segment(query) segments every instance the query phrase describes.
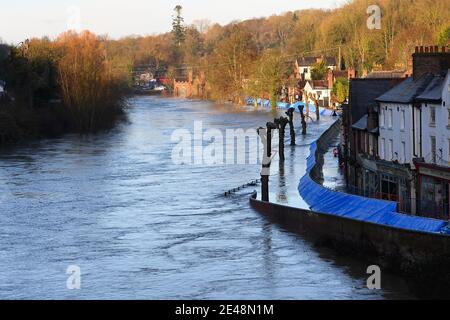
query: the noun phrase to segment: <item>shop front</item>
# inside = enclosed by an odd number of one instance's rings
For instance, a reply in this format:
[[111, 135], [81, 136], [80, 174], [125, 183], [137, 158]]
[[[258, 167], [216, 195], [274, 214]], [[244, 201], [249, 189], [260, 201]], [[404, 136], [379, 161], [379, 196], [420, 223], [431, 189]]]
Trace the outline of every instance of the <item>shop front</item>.
[[417, 187], [418, 196], [417, 194], [419, 214], [433, 217], [448, 218], [449, 216], [450, 190], [450, 168], [421, 162], [415, 162], [417, 173], [418, 189]]

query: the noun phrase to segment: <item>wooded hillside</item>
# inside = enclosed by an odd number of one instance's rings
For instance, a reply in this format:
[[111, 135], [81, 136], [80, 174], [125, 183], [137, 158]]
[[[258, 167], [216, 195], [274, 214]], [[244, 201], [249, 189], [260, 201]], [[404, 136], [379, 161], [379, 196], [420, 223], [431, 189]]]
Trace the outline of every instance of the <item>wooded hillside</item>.
[[[338, 57], [340, 47], [343, 60], [346, 67], [352, 67], [357, 70], [378, 68], [391, 69], [400, 69], [405, 67], [416, 45], [446, 45], [450, 38], [450, 6], [448, 0], [354, 0], [335, 10], [304, 10], [268, 17], [236, 22], [223, 26], [204, 20], [195, 21], [192, 25], [186, 26], [181, 36], [179, 25], [184, 21], [176, 20], [183, 13], [179, 10], [174, 16], [174, 22], [179, 27], [174, 32], [154, 36], [125, 38], [118, 41], [111, 41], [108, 47], [110, 54], [124, 65], [151, 65], [157, 73], [166, 74], [170, 77], [186, 75], [189, 70], [198, 73], [207, 73], [213, 96], [221, 99], [225, 95], [232, 99], [242, 91], [242, 79], [247, 78], [264, 62], [259, 59], [267, 52], [276, 53], [287, 61], [301, 55], [325, 55]], [[380, 6], [382, 14], [381, 30], [370, 30], [367, 26], [368, 13], [367, 8], [375, 3]]]

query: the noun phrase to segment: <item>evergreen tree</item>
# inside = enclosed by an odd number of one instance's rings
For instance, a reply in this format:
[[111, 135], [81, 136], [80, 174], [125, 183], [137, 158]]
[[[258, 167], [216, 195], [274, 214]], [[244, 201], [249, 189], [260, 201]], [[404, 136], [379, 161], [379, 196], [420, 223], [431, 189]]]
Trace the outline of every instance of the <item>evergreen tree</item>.
[[349, 92], [349, 81], [345, 78], [341, 77], [336, 80], [334, 84], [333, 83], [332, 93], [336, 101], [340, 104], [344, 103], [347, 98], [348, 98]]
[[172, 26], [173, 26], [172, 32], [176, 46], [180, 47], [185, 40], [185, 36], [186, 31], [184, 25], [184, 20], [181, 14], [182, 10], [182, 6], [178, 5], [174, 8], [175, 14], [173, 18]]
[[325, 60], [323, 60], [315, 64], [311, 70], [311, 76], [312, 80], [323, 80], [325, 77], [328, 71], [328, 68], [326, 64]]

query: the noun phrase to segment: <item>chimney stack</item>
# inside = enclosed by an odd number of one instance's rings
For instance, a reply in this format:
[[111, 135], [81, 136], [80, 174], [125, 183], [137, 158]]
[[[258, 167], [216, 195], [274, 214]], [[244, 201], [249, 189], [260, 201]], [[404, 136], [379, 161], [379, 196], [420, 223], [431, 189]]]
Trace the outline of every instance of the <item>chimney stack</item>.
[[450, 68], [450, 52], [447, 52], [447, 47], [441, 47], [442, 51], [439, 50], [439, 46], [433, 45], [435, 46], [422, 46], [416, 47], [415, 52], [413, 55], [413, 75], [414, 79], [419, 79], [425, 74], [429, 74], [438, 75]]
[[327, 75], [328, 88], [333, 88], [334, 80], [334, 75], [332, 70], [329, 70], [328, 74]]
[[349, 68], [348, 71], [348, 80], [355, 78], [356, 78], [356, 72], [354, 68]]

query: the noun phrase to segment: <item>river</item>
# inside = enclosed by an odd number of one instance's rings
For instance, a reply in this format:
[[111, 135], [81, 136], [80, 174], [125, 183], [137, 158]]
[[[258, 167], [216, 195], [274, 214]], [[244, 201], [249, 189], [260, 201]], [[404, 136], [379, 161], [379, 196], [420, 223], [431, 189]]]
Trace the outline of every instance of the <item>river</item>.
[[[0, 298], [5, 299], [392, 299], [410, 296], [401, 279], [383, 274], [383, 290], [367, 290], [366, 285], [366, 264], [336, 255], [330, 251], [316, 247], [302, 238], [268, 222], [249, 207], [248, 198], [251, 192], [260, 186], [247, 187], [225, 198], [224, 192], [259, 178], [260, 164], [228, 164], [217, 165], [174, 163], [172, 153], [176, 142], [170, 139], [174, 130], [183, 128], [193, 132], [195, 121], [202, 121], [203, 129], [256, 128], [273, 119], [274, 113], [239, 109], [208, 102], [151, 97], [134, 97], [127, 110], [128, 120], [107, 133], [86, 136], [68, 135], [61, 138], [36, 141], [22, 146], [0, 151]], [[308, 144], [317, 138], [334, 120], [326, 116], [319, 123], [310, 122], [307, 137], [297, 136], [297, 147], [287, 147], [284, 170], [280, 172], [278, 162], [274, 161], [270, 189], [271, 200], [292, 205], [305, 206], [298, 194], [297, 185], [305, 170], [305, 159], [309, 152]], [[68, 290], [66, 270], [70, 264], [79, 266], [81, 273], [81, 290]], [[330, 178], [328, 173], [325, 182], [331, 185], [339, 183], [339, 177]], [[330, 165], [329, 172], [338, 174], [337, 166]]]

